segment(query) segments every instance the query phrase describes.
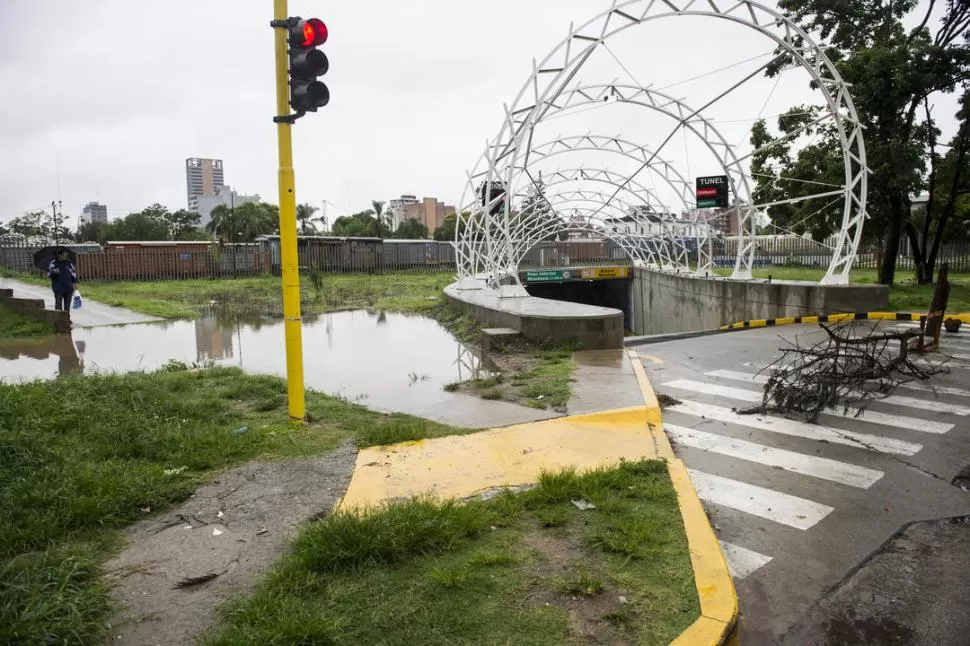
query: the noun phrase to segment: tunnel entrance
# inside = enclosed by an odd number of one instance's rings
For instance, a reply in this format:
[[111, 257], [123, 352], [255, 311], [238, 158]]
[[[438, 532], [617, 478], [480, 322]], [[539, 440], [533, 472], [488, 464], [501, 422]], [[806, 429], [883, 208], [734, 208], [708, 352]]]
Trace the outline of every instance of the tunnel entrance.
[[624, 327], [629, 330], [633, 325], [631, 302], [631, 286], [632, 282], [629, 278], [615, 280], [596, 280], [530, 284], [526, 285], [526, 289], [531, 296], [553, 300], [557, 300], [617, 309], [624, 312]]

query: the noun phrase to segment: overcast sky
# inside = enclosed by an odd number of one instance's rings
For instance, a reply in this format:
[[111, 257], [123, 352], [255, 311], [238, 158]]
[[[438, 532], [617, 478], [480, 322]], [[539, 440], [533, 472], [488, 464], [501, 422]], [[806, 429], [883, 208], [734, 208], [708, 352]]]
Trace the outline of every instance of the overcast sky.
[[[277, 203], [273, 65], [272, 0], [167, 0], [161, 3], [117, 0], [0, 0], [0, 83], [5, 99], [0, 119], [0, 221], [61, 198], [65, 214], [75, 218], [88, 200], [106, 203], [112, 220], [157, 201], [173, 209], [186, 207], [184, 161], [188, 156], [224, 159], [226, 182], [242, 193], [256, 193]], [[330, 106], [298, 122], [294, 133], [298, 201], [320, 205], [326, 199], [332, 216], [367, 208], [371, 199], [387, 200], [404, 193], [438, 197], [452, 205], [461, 199], [465, 175], [501, 124], [503, 102], [511, 102], [529, 76], [533, 57], [543, 58], [566, 34], [570, 21], [581, 23], [610, 6], [609, 0], [414, 0], [342, 0], [338, 2], [290, 0], [291, 15], [318, 16], [329, 24]], [[754, 32], [719, 21], [672, 19], [629, 30], [583, 72], [586, 82], [649, 82], [699, 106], [761, 63], [773, 46]], [[812, 98], [804, 77], [794, 73], [777, 83], [760, 78], [712, 110], [729, 138], [743, 145], [751, 122]], [[546, 132], [619, 134], [657, 145], [666, 135], [668, 125], [636, 110], [583, 114], [548, 126]], [[685, 136], [670, 143], [664, 155], [690, 176], [716, 170], [700, 144]]]

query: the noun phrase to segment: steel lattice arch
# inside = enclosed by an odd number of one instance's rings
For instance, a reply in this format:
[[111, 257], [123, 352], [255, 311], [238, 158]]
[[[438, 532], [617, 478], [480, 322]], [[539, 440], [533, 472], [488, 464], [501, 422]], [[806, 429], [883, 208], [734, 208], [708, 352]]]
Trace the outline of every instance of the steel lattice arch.
[[[739, 239], [732, 278], [751, 279], [756, 250], [755, 211], [786, 202], [830, 197], [843, 201], [841, 225], [823, 284], [846, 284], [859, 246], [865, 217], [868, 171], [862, 129], [846, 84], [812, 37], [776, 11], [754, 2], [707, 0], [615, 0], [609, 9], [579, 27], [571, 26], [568, 35], [540, 62], [533, 61], [533, 72], [506, 110], [501, 127], [467, 177], [455, 239], [459, 278], [463, 287], [494, 289], [507, 296], [526, 295], [518, 279], [518, 265], [532, 247], [551, 236], [580, 232], [615, 241], [638, 266], [659, 270], [695, 271], [703, 276], [711, 270], [711, 214], [696, 208], [694, 189], [690, 177], [661, 155], [675, 134], [683, 132], [707, 149], [728, 180], [734, 201], [721, 217], [737, 217]], [[591, 56], [619, 34], [653, 21], [686, 16], [728, 21], [756, 31], [776, 49], [773, 59], [704, 105], [690, 105], [668, 93], [627, 82], [583, 82], [580, 77]], [[708, 113], [710, 106], [780, 60], [804, 71], [825, 104], [817, 117], [758, 150], [740, 156]], [[822, 124], [833, 129], [842, 148], [844, 184], [831, 190], [771, 204], [755, 204], [746, 163], [756, 154]], [[653, 112], [672, 125], [661, 145], [649, 148], [621, 134], [585, 133], [543, 138], [537, 127], [553, 118], [605, 103], [618, 103]], [[540, 176], [539, 163], [579, 151], [596, 152], [604, 162], [593, 165], [565, 165]], [[670, 188], [683, 217], [674, 217], [642, 179], [648, 176]], [[618, 170], [607, 162], [612, 158], [635, 164], [636, 172]], [[608, 225], [620, 216], [633, 223], [619, 234]], [[690, 253], [680, 241], [687, 235], [698, 242]]]

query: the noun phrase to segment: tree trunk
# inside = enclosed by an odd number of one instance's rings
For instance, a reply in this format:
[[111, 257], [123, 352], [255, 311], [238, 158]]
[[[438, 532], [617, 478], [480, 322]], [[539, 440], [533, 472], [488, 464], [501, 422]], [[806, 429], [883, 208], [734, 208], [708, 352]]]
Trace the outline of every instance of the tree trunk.
[[892, 286], [894, 282], [899, 249], [903, 227], [903, 202], [902, 197], [897, 190], [889, 198], [890, 225], [886, 238], [883, 259], [879, 274], [879, 280], [881, 284]]
[[954, 177], [950, 188], [948, 200], [936, 229], [932, 246], [929, 255], [928, 262], [931, 268], [935, 265], [943, 237], [950, 218], [954, 214], [958, 192], [963, 181], [963, 169], [967, 151], [967, 125], [965, 121], [961, 126], [957, 158]]

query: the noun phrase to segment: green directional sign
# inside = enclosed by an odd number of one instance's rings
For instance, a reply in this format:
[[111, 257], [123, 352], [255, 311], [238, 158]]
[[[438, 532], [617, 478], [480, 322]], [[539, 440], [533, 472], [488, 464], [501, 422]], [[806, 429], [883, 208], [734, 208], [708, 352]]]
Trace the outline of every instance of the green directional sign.
[[719, 206], [717, 198], [713, 198], [709, 199], [697, 199], [697, 208], [714, 208]]
[[573, 279], [573, 273], [568, 270], [546, 270], [542, 271], [527, 271], [525, 274], [525, 280], [530, 283], [547, 282], [559, 282]]

